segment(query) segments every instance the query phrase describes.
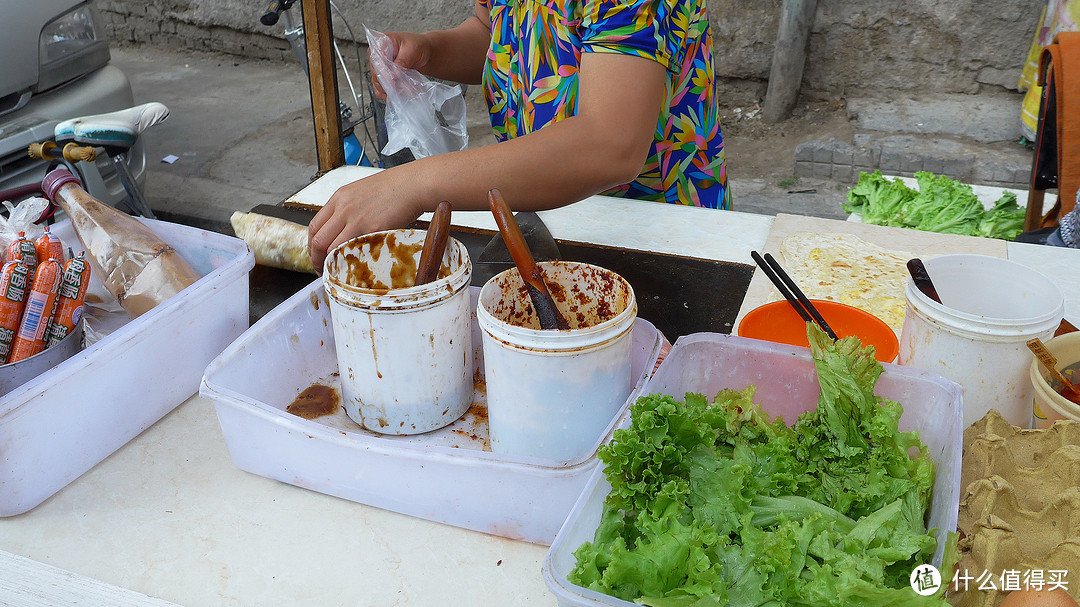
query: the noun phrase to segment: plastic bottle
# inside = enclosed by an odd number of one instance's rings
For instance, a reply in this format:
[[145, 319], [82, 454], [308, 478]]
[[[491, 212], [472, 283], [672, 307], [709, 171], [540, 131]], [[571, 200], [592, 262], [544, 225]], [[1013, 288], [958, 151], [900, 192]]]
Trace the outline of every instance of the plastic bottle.
[[58, 168], [47, 174], [42, 183], [42, 188], [46, 195], [66, 213], [87, 254], [93, 271], [126, 311], [133, 316], [138, 316], [163, 302], [198, 280], [200, 276], [176, 250], [138, 220], [94, 198], [83, 189], [79, 181], [66, 168]]

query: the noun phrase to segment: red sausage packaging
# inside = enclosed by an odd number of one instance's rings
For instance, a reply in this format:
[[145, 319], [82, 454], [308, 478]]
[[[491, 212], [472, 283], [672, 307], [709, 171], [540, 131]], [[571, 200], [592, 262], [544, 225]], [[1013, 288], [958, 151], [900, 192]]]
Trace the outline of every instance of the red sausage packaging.
[[89, 282], [90, 270], [83, 253], [81, 253], [67, 262], [60, 283], [56, 308], [46, 336], [46, 348], [51, 347], [65, 338], [75, 327], [82, 315], [82, 309]]
[[7, 363], [12, 345], [18, 330], [25, 303], [30, 281], [30, 269], [20, 261], [8, 261], [0, 270], [0, 364]]
[[41, 352], [45, 347], [45, 334], [52, 317], [57, 301], [62, 269], [58, 261], [51, 259], [39, 263], [26, 302], [19, 328], [11, 347], [11, 351], [8, 362], [17, 362]]

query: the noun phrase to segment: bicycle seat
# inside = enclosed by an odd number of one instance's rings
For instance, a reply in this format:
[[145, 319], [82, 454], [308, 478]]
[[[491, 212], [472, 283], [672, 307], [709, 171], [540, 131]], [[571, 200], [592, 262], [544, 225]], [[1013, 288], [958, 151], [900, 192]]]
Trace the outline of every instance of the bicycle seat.
[[151, 102], [127, 109], [113, 112], [70, 119], [57, 124], [54, 130], [55, 140], [71, 140], [81, 144], [114, 147], [130, 148], [142, 132], [148, 128], [165, 120], [169, 114], [168, 108], [160, 102]]

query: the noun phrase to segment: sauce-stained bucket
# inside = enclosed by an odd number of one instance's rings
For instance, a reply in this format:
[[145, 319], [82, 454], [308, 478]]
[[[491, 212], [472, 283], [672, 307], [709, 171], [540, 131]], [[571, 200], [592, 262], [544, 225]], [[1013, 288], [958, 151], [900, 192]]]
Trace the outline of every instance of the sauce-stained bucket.
[[560, 461], [570, 461], [588, 454], [631, 392], [631, 331], [638, 311], [632, 287], [622, 277], [604, 268], [576, 262], [543, 262], [538, 264], [557, 307], [569, 324], [568, 330], [541, 330], [528, 293], [515, 267], [491, 278], [481, 290], [477, 310], [484, 355], [490, 440], [494, 452]]
[[343, 405], [349, 417], [368, 430], [388, 434], [415, 434], [437, 429], [456, 421], [470, 405], [473, 393], [470, 296], [471, 263], [465, 245], [450, 237], [436, 280], [416, 287], [415, 275], [426, 234], [424, 230], [403, 229], [372, 233], [343, 243], [328, 255], [324, 264], [323, 283], [329, 297], [339, 367]]
[[1025, 266], [1000, 258], [978, 255], [944, 255], [923, 260], [943, 304], [932, 301], [908, 281], [906, 288], [907, 309], [901, 334], [899, 357], [900, 364], [939, 374], [958, 383], [964, 388], [963, 403], [965, 427], [983, 417], [988, 410], [997, 409], [1010, 423], [1025, 428], [1031, 424], [1033, 386], [1029, 378], [1029, 367], [1033, 357], [1025, 343], [1032, 338], [1049, 339], [1058, 327], [1064, 313], [1064, 297], [1059, 288], [1045, 276]]
[[[1032, 407], [1032, 427], [1041, 429], [1049, 428], [1054, 421], [1068, 419], [1080, 421], [1080, 405], [1069, 400], [1055, 390], [1056, 383], [1049, 376], [1049, 372], [1044, 369], [1038, 360], [1033, 358], [1029, 368], [1029, 375], [1034, 391]], [[1061, 371], [1069, 367], [1075, 367], [1080, 360], [1080, 332], [1073, 332], [1054, 337], [1045, 343], [1047, 349], [1057, 360], [1057, 369]], [[1067, 377], [1075, 383], [1079, 378], [1066, 373]]]

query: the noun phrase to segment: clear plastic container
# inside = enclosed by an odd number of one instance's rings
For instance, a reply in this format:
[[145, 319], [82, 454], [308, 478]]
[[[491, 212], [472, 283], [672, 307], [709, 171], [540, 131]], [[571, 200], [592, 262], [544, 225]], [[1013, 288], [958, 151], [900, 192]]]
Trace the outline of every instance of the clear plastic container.
[[[314, 383], [339, 385], [332, 318], [321, 280], [315, 281], [262, 318], [207, 367], [200, 393], [213, 401], [233, 463], [245, 471], [329, 495], [417, 517], [500, 536], [549, 545], [599, 461], [595, 453], [652, 372], [663, 338], [649, 322], [637, 319], [632, 334], [632, 372], [636, 387], [603, 430], [597, 433], [588, 455], [564, 461], [492, 453], [488, 448], [484, 400], [484, 361], [480, 330], [474, 313], [470, 318], [476, 403], [463, 418], [437, 431], [413, 435], [379, 434], [363, 429], [344, 414], [307, 420], [285, 411], [300, 392]], [[479, 288], [470, 287], [471, 309], [475, 311]]]
[[[770, 415], [781, 415], [787, 423], [793, 423], [798, 414], [816, 407], [819, 391], [815, 370], [809, 349], [726, 335], [701, 333], [680, 337], [641, 394], [665, 393], [682, 398], [687, 391], [713, 395], [723, 388], [742, 389], [751, 384], [758, 387], [754, 398]], [[905, 408], [899, 424], [901, 431], [918, 430], [936, 465], [936, 473], [927, 526], [937, 529], [938, 546], [933, 561], [940, 568], [947, 532], [956, 528], [959, 502], [962, 443], [962, 394], [960, 386], [939, 376], [893, 364], [884, 364], [885, 369], [876, 386], [876, 394], [902, 403]], [[573, 552], [584, 542], [593, 540], [610, 487], [600, 467], [593, 475], [550, 548], [542, 565], [543, 578], [562, 606], [613, 606], [634, 607], [631, 603], [572, 584], [566, 579], [576, 562]]]
[[[254, 256], [243, 241], [217, 233], [160, 221], [142, 219], [138, 220], [175, 248], [202, 278], [171, 299], [123, 325], [104, 338], [0, 398], [0, 517], [11, 516], [30, 510], [114, 452], [195, 393], [206, 365], [248, 326], [248, 273], [254, 264]], [[63, 220], [51, 229], [66, 245], [74, 246], [79, 242], [68, 222]], [[98, 278], [92, 275], [90, 291], [105, 292]]]
[[200, 276], [180, 254], [157, 234], [133, 217], [99, 201], [83, 189], [81, 182], [62, 166], [48, 173], [42, 183], [42, 188], [47, 197], [60, 207], [68, 217], [82, 247], [87, 253], [87, 259], [99, 280], [132, 316], [138, 316], [171, 298], [198, 280]]

